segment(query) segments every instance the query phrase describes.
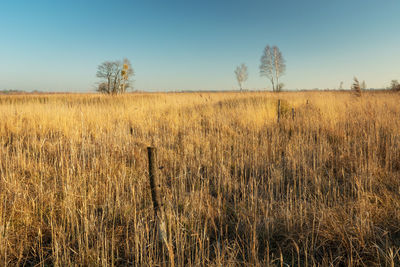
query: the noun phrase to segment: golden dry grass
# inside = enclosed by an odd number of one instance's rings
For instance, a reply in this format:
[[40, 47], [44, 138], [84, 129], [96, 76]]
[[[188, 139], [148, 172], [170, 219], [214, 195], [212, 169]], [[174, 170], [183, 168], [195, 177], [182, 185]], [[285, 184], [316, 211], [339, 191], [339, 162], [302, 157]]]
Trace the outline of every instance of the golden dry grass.
[[[392, 93], [364, 93], [362, 97], [354, 97], [351, 93], [312, 92], [308, 93], [195, 93], [173, 94], [131, 94], [114, 97], [98, 95], [30, 95], [0, 96], [0, 265], [83, 266], [149, 266], [168, 265], [168, 254], [157, 240], [148, 180], [146, 145], [154, 145], [158, 151], [159, 174], [162, 179], [168, 232], [174, 248], [176, 266], [380, 266], [398, 266], [400, 262], [400, 95]], [[276, 122], [276, 98], [282, 99], [283, 120]], [[295, 121], [291, 119], [291, 107], [296, 109]]]

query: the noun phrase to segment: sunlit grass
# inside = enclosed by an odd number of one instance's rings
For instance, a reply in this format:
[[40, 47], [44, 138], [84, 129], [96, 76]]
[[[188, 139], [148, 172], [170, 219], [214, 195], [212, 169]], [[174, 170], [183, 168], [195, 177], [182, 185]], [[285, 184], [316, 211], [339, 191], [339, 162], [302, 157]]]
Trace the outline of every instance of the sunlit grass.
[[[28, 95], [0, 96], [0, 265], [108, 266], [113, 265], [168, 265], [168, 254], [157, 241], [148, 181], [146, 147], [151, 145], [157, 148], [169, 234], [173, 244], [176, 266], [204, 265], [293, 266], [396, 266], [400, 264], [400, 95], [393, 93], [365, 93], [360, 97], [341, 92], [301, 92], [297, 93], [195, 93], [173, 94], [130, 94], [112, 97], [101, 95]], [[276, 107], [278, 98], [282, 100], [283, 119], [277, 124]], [[296, 113], [294, 121], [291, 116], [292, 107]]]

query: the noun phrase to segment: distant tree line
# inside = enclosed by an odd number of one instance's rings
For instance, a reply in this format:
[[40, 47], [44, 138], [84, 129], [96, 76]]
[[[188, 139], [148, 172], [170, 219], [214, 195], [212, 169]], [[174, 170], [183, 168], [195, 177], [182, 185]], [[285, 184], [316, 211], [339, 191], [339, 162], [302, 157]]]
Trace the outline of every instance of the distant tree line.
[[[358, 77], [354, 77], [352, 87], [351, 85], [351, 89], [357, 96], [361, 96], [362, 91], [368, 88], [366, 84], [365, 81], [362, 81], [361, 84], [357, 78]], [[387, 89], [398, 92], [400, 91], [400, 82], [399, 84], [398, 80], [392, 80], [390, 86], [390, 87], [385, 88]], [[343, 83], [344, 82], [341, 82], [341, 87]]]
[[[273, 92], [279, 92], [283, 90], [284, 84], [280, 82], [280, 78], [285, 74], [286, 69], [286, 65], [285, 60], [280, 50], [277, 46], [273, 46], [267, 45], [264, 49], [260, 61], [261, 61], [259, 67], [260, 76], [268, 78], [271, 83]], [[234, 72], [239, 86], [240, 91], [242, 91], [244, 82], [246, 82], [248, 78], [248, 70], [246, 65], [243, 62], [241, 65], [237, 66]], [[357, 96], [361, 96], [363, 90], [367, 89], [366, 81], [359, 82], [358, 78], [354, 77], [351, 89]], [[389, 89], [396, 91], [400, 91], [400, 84], [398, 80], [392, 80]], [[340, 82], [339, 90], [343, 90], [343, 82]]]
[[[132, 78], [135, 74], [130, 61], [126, 58], [122, 61], [105, 61], [98, 66], [96, 76], [102, 80], [98, 85], [97, 91], [102, 93], [114, 95], [116, 94], [125, 93], [129, 88], [133, 88], [132, 82]], [[266, 77], [271, 83], [273, 92], [279, 92], [283, 90], [284, 84], [280, 82], [280, 78], [285, 74], [286, 68], [285, 60], [280, 49], [276, 46], [267, 45], [264, 49], [260, 60], [259, 71], [261, 77]], [[241, 63], [234, 71], [239, 88], [242, 92], [244, 83], [248, 80], [248, 69], [245, 63]], [[361, 91], [367, 88], [365, 81], [360, 82], [355, 76], [351, 89], [356, 95], [361, 96]], [[396, 80], [392, 80], [389, 89], [396, 91], [400, 91], [400, 83]], [[339, 89], [343, 89], [343, 82], [340, 82]]]

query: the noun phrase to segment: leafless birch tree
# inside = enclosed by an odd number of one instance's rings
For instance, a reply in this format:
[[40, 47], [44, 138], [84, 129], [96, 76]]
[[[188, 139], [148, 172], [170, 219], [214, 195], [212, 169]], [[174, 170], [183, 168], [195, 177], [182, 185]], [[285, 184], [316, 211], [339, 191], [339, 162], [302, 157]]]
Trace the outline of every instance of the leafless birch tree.
[[276, 46], [271, 47], [267, 45], [264, 50], [261, 59], [261, 63], [259, 67], [260, 69], [260, 75], [268, 78], [271, 82], [273, 91], [275, 92], [281, 90], [283, 86], [280, 85], [279, 80], [281, 76], [285, 73], [286, 67], [285, 61], [278, 47]]
[[282, 86], [279, 82], [279, 78], [285, 73], [286, 67], [284, 59], [281, 52], [277, 46], [274, 46], [273, 49], [273, 53], [274, 65], [276, 81], [277, 87], [276, 86], [277, 91], [281, 91], [282, 87], [283, 89], [283, 83]]
[[243, 90], [242, 86], [244, 82], [248, 79], [248, 72], [247, 67], [244, 63], [242, 64], [236, 68], [234, 72], [235, 72], [236, 78], [240, 88], [240, 92], [241, 91]]
[[365, 81], [364, 80], [361, 84], [361, 89], [363, 90], [367, 89], [367, 86]]
[[339, 86], [339, 90], [343, 90], [343, 81], [341, 81]]
[[264, 76], [268, 78], [271, 82], [273, 91], [275, 91], [275, 82], [274, 78], [273, 61], [274, 63], [272, 51], [269, 45], [267, 45], [264, 50], [261, 59], [261, 63], [259, 67], [260, 69], [260, 76]]

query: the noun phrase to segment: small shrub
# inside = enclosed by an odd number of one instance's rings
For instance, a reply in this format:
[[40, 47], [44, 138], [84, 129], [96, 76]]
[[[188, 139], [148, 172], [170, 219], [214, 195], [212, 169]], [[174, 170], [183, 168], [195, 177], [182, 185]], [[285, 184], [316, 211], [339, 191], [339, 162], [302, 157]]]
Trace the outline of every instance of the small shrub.
[[394, 91], [400, 91], [400, 85], [398, 81], [399, 80], [392, 80], [391, 83], [390, 89]]
[[355, 94], [356, 96], [360, 97], [361, 95], [361, 87], [359, 82], [357, 78], [355, 77], [354, 76], [354, 81], [352, 85], [351, 89]]

